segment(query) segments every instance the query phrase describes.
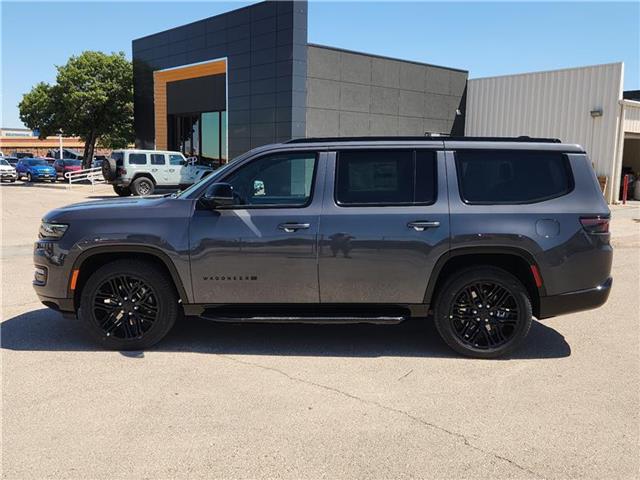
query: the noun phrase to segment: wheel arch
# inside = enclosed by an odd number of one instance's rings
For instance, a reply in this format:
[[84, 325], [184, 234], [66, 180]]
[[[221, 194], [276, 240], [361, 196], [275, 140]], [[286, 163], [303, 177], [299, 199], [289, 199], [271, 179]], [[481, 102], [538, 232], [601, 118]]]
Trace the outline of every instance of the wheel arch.
[[431, 304], [446, 281], [451, 275], [463, 268], [476, 265], [488, 265], [504, 269], [515, 276], [523, 283], [529, 294], [531, 300], [534, 315], [538, 317], [540, 309], [540, 297], [545, 295], [544, 285], [538, 288], [531, 267], [537, 267], [537, 263], [532, 255], [525, 250], [515, 247], [464, 247], [449, 251], [441, 256], [437, 261], [428, 283], [424, 298], [424, 304]]
[[147, 178], [156, 186], [157, 184], [152, 174], [151, 174], [147, 172], [136, 172], [132, 178], [130, 184], [130, 186], [134, 182], [139, 178], [143, 178], [141, 177]]
[[133, 258], [152, 262], [164, 270], [169, 276], [183, 305], [189, 302], [187, 293], [181, 278], [174, 264], [167, 254], [154, 247], [130, 245], [111, 245], [105, 246], [90, 248], [79, 255], [74, 262], [72, 271], [79, 270], [79, 272], [75, 290], [69, 292], [69, 297], [73, 298], [75, 311], [79, 306], [80, 296], [87, 281], [93, 272], [102, 266], [112, 261], [124, 258]]

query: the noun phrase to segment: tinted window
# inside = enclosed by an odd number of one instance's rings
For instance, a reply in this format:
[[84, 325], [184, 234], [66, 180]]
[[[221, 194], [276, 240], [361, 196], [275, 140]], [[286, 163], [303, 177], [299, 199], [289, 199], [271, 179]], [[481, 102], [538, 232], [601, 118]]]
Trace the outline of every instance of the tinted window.
[[432, 203], [435, 199], [435, 153], [431, 151], [395, 150], [357, 151], [350, 151], [339, 152], [337, 163], [336, 188], [336, 202], [341, 205], [410, 205], [416, 203]]
[[151, 154], [151, 164], [154, 165], [165, 165], [165, 155], [163, 154]]
[[178, 166], [182, 165], [184, 159], [183, 158], [181, 155], [177, 155], [173, 154], [175, 155], [170, 155], [170, 165], [174, 166]]
[[112, 152], [111, 157], [113, 159], [116, 161], [116, 165], [118, 166], [122, 166], [123, 164], [123, 159], [124, 155], [123, 152]]
[[147, 163], [146, 154], [140, 154], [133, 153], [129, 154], [129, 164], [138, 165], [143, 165]]
[[267, 156], [255, 160], [231, 175], [226, 181], [232, 185], [239, 204], [246, 205], [303, 206], [310, 202], [316, 162], [316, 155], [312, 153], [298, 153]]
[[455, 153], [459, 183], [463, 200], [469, 203], [497, 204], [512, 203], [530, 203], [564, 195], [573, 189], [573, 183], [570, 167], [566, 156], [560, 152], [506, 150], [502, 151], [482, 150], [462, 150]]
[[45, 160], [37, 159], [33, 159], [29, 160], [26, 160], [26, 163], [31, 166], [47, 166], [48, 164]]

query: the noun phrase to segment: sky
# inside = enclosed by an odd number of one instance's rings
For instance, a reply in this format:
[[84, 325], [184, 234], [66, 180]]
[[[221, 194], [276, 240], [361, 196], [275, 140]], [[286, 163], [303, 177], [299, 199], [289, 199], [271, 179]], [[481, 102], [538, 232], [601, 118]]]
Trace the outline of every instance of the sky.
[[[577, 2], [471, 2], [343, 2], [309, 1], [308, 42], [468, 70], [470, 79], [491, 76], [623, 61], [625, 65], [624, 90], [640, 89], [640, 2], [613, 3]], [[86, 50], [123, 51], [130, 58], [133, 39], [231, 10], [254, 2], [64, 2], [41, 3], [0, 0], [2, 91], [2, 114], [0, 125], [4, 127], [21, 127], [17, 105], [23, 94], [39, 81], [55, 82], [55, 65], [63, 65], [70, 56]]]

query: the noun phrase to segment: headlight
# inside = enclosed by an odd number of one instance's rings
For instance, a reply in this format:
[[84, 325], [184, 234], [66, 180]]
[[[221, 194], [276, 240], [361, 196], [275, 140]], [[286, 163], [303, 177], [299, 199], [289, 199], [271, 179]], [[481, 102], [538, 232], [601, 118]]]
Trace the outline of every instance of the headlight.
[[58, 239], [62, 237], [66, 231], [69, 225], [63, 224], [52, 223], [46, 222], [42, 222], [39, 231], [39, 237], [43, 239], [49, 238], [50, 239]]

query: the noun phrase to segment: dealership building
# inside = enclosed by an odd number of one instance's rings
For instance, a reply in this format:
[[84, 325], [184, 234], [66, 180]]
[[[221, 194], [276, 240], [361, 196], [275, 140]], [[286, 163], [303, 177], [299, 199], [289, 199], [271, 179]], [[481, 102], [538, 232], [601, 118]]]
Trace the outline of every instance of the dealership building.
[[302, 137], [449, 135], [554, 137], [568, 143], [579, 143], [586, 149], [601, 180], [609, 203], [618, 201], [623, 171], [640, 172], [640, 104], [637, 93], [630, 96], [623, 93], [624, 67], [622, 63], [469, 80], [465, 70], [379, 56], [307, 43], [307, 1], [267, 1], [133, 40], [135, 136], [137, 148], [178, 150], [214, 165], [261, 145]]
[[307, 42], [307, 3], [267, 1], [165, 31], [133, 41], [135, 130], [138, 148], [179, 150], [212, 161], [229, 158], [261, 145], [301, 137], [334, 136], [464, 134], [464, 95], [468, 72], [457, 69], [389, 58], [312, 44]]

